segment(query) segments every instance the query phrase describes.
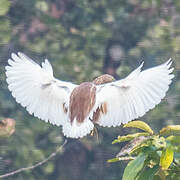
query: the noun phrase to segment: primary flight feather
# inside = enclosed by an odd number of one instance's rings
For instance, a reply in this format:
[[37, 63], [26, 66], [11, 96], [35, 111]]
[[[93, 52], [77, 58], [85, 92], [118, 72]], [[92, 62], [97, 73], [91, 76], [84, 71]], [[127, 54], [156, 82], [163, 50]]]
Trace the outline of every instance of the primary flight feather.
[[172, 74], [173, 68], [171, 68], [172, 61], [170, 60], [163, 64], [143, 71], [141, 70], [143, 63], [124, 79], [116, 81], [115, 82], [113, 77], [109, 75], [103, 75], [97, 78], [92, 82], [86, 82], [79, 85], [59, 80], [55, 78], [54, 79], [52, 66], [47, 59], [43, 62], [41, 66], [37, 64], [24, 54], [20, 52], [17, 54], [12, 53], [11, 57], [8, 61], [9, 66], [6, 66], [6, 72], [8, 87], [16, 101], [22, 105], [31, 114], [38, 118], [56, 125], [62, 125], [62, 130], [65, 136], [73, 138], [80, 138], [90, 133], [93, 129], [95, 123], [105, 127], [118, 126], [125, 123], [142, 116], [148, 111], [153, 108], [164, 98], [174, 75]]

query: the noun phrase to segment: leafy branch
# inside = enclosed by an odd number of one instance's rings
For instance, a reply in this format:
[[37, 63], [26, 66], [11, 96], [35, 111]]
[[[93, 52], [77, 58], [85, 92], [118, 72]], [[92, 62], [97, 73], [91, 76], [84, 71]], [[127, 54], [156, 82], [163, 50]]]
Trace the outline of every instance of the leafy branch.
[[131, 127], [140, 129], [144, 131], [139, 133], [129, 134], [125, 136], [119, 136], [111, 143], [113, 144], [127, 141], [131, 141], [127, 144], [126, 144], [116, 156], [116, 157], [107, 161], [111, 163], [124, 160], [130, 160], [124, 171], [123, 178], [122, 180], [142, 180], [144, 179], [153, 180], [158, 177], [162, 180], [166, 180], [168, 178], [175, 179], [180, 176], [180, 125], [172, 125], [162, 128], [159, 133], [155, 134], [148, 124], [141, 121], [133, 121], [123, 126], [126, 127]]

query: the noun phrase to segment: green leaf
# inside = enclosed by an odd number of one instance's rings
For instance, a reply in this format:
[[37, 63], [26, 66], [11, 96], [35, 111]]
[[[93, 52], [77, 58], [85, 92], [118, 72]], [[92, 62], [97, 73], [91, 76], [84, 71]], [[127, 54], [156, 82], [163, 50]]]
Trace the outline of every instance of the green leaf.
[[136, 178], [138, 174], [141, 170], [143, 168], [145, 159], [146, 159], [146, 155], [142, 154], [141, 153], [138, 157], [137, 155], [137, 158], [129, 162], [124, 171], [124, 172], [122, 180], [135, 180], [135, 178]]
[[149, 125], [142, 121], [133, 121], [131, 122], [130, 122], [124, 125], [123, 127], [132, 127], [140, 129], [145, 131], [149, 133], [149, 134], [153, 134], [153, 132]]
[[157, 165], [152, 168], [145, 169], [140, 175], [137, 179], [138, 180], [154, 180], [154, 177], [157, 172], [158, 172], [159, 166]]
[[180, 125], [170, 125], [166, 127], [161, 129], [160, 131], [160, 135], [167, 136], [165, 135], [169, 135], [180, 134]]
[[170, 141], [171, 144], [176, 145], [180, 145], [180, 136], [169, 136], [165, 139], [169, 141]]
[[123, 142], [131, 140], [137, 137], [144, 136], [149, 136], [149, 133], [135, 133], [133, 134], [129, 134], [125, 136], [118, 136], [118, 138], [113, 141], [112, 144]]
[[0, 16], [2, 16], [6, 14], [8, 10], [9, 10], [10, 4], [9, 0], [0, 0]]
[[110, 159], [106, 162], [111, 163], [119, 161], [122, 161], [133, 160], [136, 158], [131, 156], [126, 156], [124, 157], [118, 157], [111, 159]]
[[153, 151], [151, 150], [155, 148], [152, 146], [148, 145], [148, 143], [144, 142], [146, 143], [142, 143], [134, 147], [133, 148], [129, 154], [133, 154], [142, 152], [142, 151], [146, 152], [144, 153], [147, 154]]
[[119, 158], [115, 158], [107, 160], [108, 163], [111, 163], [119, 161]]
[[173, 150], [171, 146], [169, 146], [165, 149], [164, 149], [160, 158], [160, 165], [163, 170], [167, 170], [171, 164], [173, 160], [173, 154], [174, 154]]

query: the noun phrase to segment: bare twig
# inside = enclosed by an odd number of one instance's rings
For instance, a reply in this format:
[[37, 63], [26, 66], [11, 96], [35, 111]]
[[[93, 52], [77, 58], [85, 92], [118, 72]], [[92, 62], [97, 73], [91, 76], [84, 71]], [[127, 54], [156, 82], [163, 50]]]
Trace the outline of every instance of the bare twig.
[[67, 140], [65, 140], [63, 144], [54, 152], [50, 154], [47, 158], [39, 162], [38, 163], [31, 166], [26, 167], [18, 169], [9, 173], [8, 173], [1, 175], [0, 174], [0, 178], [4, 178], [10, 176], [11, 176], [24, 171], [31, 170], [39, 166], [40, 166], [45, 163], [51, 159], [55, 156], [57, 155], [57, 153], [61, 151], [67, 142]]

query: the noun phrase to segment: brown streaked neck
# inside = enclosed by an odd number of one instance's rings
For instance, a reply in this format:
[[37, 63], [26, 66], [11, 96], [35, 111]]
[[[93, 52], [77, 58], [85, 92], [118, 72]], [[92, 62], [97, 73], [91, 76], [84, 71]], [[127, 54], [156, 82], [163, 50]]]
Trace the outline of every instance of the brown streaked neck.
[[89, 82], [85, 82], [81, 84], [72, 91], [70, 98], [70, 107], [69, 105], [70, 111], [70, 116], [71, 124], [75, 118], [76, 119], [78, 123], [82, 123], [89, 114], [93, 107], [95, 103], [96, 95], [96, 87], [93, 83]]

